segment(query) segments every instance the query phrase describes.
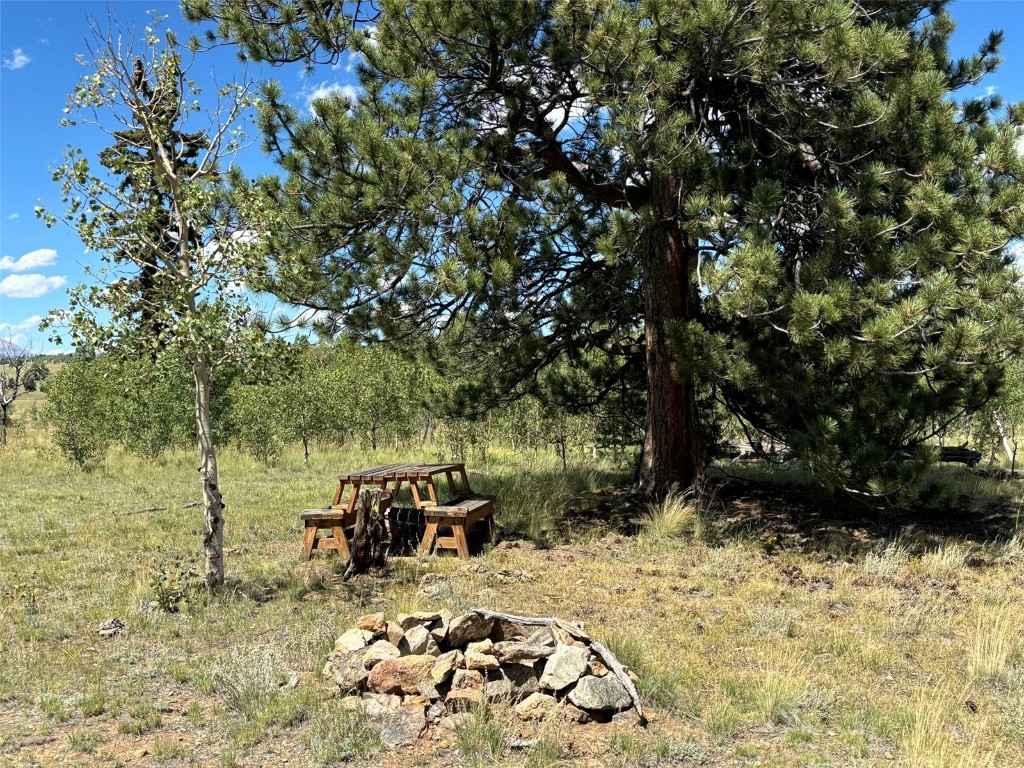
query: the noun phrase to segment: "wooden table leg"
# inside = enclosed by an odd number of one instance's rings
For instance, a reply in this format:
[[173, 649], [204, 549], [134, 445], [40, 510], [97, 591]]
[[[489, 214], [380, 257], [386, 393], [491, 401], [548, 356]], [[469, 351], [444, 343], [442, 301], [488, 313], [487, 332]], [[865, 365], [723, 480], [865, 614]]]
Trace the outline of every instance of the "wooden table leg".
[[427, 555], [431, 554], [437, 534], [437, 530], [438, 526], [436, 522], [427, 522], [425, 532], [419, 550], [421, 554]]
[[305, 561], [309, 561], [313, 552], [317, 530], [315, 523], [312, 525], [308, 524], [312, 521], [307, 521], [305, 527], [303, 542], [303, 552]]
[[347, 560], [351, 558], [351, 556], [346, 537], [342, 525], [337, 525], [332, 527], [332, 534], [335, 539], [335, 545], [340, 556], [345, 558]]
[[453, 523], [452, 527], [459, 557], [463, 560], [469, 560], [469, 553], [465, 527], [464, 525], [457, 523]]

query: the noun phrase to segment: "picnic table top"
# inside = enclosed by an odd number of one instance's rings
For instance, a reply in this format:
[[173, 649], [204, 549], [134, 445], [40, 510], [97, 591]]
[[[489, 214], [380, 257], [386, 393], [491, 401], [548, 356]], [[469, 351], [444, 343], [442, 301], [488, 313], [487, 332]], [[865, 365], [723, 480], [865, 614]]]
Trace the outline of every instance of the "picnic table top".
[[428, 480], [435, 475], [444, 473], [464, 471], [464, 463], [449, 463], [447, 464], [389, 464], [340, 475], [338, 480], [342, 483], [349, 483], [356, 484], [403, 480], [407, 481]]

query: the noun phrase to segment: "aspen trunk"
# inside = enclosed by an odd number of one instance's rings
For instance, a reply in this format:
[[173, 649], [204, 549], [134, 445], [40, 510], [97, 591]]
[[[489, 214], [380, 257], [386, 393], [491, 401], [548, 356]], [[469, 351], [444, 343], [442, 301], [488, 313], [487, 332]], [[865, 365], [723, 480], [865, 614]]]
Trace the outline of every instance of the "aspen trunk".
[[649, 496], [661, 497], [673, 487], [688, 488], [703, 477], [706, 461], [706, 445], [698, 422], [694, 383], [686, 360], [676, 360], [669, 350], [669, 333], [672, 325], [696, 318], [699, 304], [694, 279], [697, 263], [697, 244], [678, 228], [673, 215], [676, 208], [676, 185], [662, 181], [652, 185], [653, 201], [656, 210], [661, 212], [660, 220], [651, 225], [642, 240], [642, 271], [645, 306], [645, 337], [647, 372], [647, 415], [639, 481], [640, 489]]
[[204, 511], [204, 533], [203, 542], [205, 558], [205, 584], [210, 588], [224, 583], [223, 542], [223, 511], [225, 507], [219, 487], [217, 462], [211, 422], [210, 407], [212, 388], [211, 367], [207, 356], [199, 355], [193, 363], [195, 390], [195, 410], [197, 439], [200, 461], [199, 471], [201, 480]]

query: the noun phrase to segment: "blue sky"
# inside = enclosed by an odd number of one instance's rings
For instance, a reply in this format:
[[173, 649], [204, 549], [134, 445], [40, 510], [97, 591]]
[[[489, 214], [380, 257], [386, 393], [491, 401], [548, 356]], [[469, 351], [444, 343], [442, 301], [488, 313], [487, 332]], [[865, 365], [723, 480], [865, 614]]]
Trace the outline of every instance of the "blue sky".
[[[76, 54], [85, 54], [89, 15], [105, 26], [108, 4], [91, 0], [0, 0], [0, 259], [0, 337], [43, 351], [51, 347], [36, 327], [50, 309], [67, 307], [66, 289], [85, 280], [82, 265], [96, 263], [96, 254], [87, 254], [74, 232], [59, 224], [49, 230], [32, 212], [37, 204], [57, 213], [62, 210], [58, 187], [51, 179], [51, 168], [59, 164], [63, 148], [71, 143], [84, 148], [91, 157], [110, 141], [102, 134], [86, 127], [60, 128], [67, 95], [87, 70], [76, 61]], [[1000, 27], [1006, 34], [1003, 67], [984, 84], [1010, 101], [1024, 101], [1024, 0], [959, 0], [951, 7], [958, 24], [953, 54], [972, 54], [989, 30]], [[306, 76], [298, 65], [273, 71], [248, 65], [248, 76], [277, 78], [296, 104], [306, 105], [311, 97], [324, 89], [351, 88], [354, 79], [348, 66], [322, 68]], [[177, 3], [137, 0], [108, 3], [121, 28], [134, 24], [140, 31], [148, 21], [147, 11], [154, 9], [169, 18], [164, 25], [173, 27], [183, 39], [195, 30], [182, 19]], [[241, 67], [232, 48], [221, 48], [202, 58], [198, 81], [209, 75], [222, 83], [240, 75]], [[252, 151], [242, 163], [250, 176], [274, 170], [268, 161]]]

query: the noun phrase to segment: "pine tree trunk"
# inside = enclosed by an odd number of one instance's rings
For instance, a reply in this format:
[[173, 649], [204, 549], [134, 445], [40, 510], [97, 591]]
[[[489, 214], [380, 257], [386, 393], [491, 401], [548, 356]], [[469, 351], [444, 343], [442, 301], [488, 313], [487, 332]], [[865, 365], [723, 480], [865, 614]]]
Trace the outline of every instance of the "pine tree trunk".
[[695, 318], [698, 310], [698, 299], [693, 279], [697, 264], [697, 244], [681, 231], [674, 220], [677, 185], [659, 179], [652, 185], [653, 205], [661, 214], [642, 238], [642, 272], [645, 303], [645, 338], [648, 387], [646, 425], [639, 479], [640, 490], [649, 496], [660, 497], [674, 487], [687, 489], [702, 479], [706, 462], [706, 446], [698, 421], [694, 384], [688, 370], [688, 360], [674, 360], [668, 348], [668, 330], [673, 323]]
[[200, 461], [199, 473], [201, 478], [204, 510], [204, 535], [203, 542], [205, 557], [205, 584], [210, 588], [224, 583], [223, 542], [223, 514], [224, 506], [219, 486], [216, 452], [213, 437], [210, 408], [212, 389], [212, 380], [209, 360], [201, 354], [193, 363], [195, 390], [195, 410], [197, 439]]

